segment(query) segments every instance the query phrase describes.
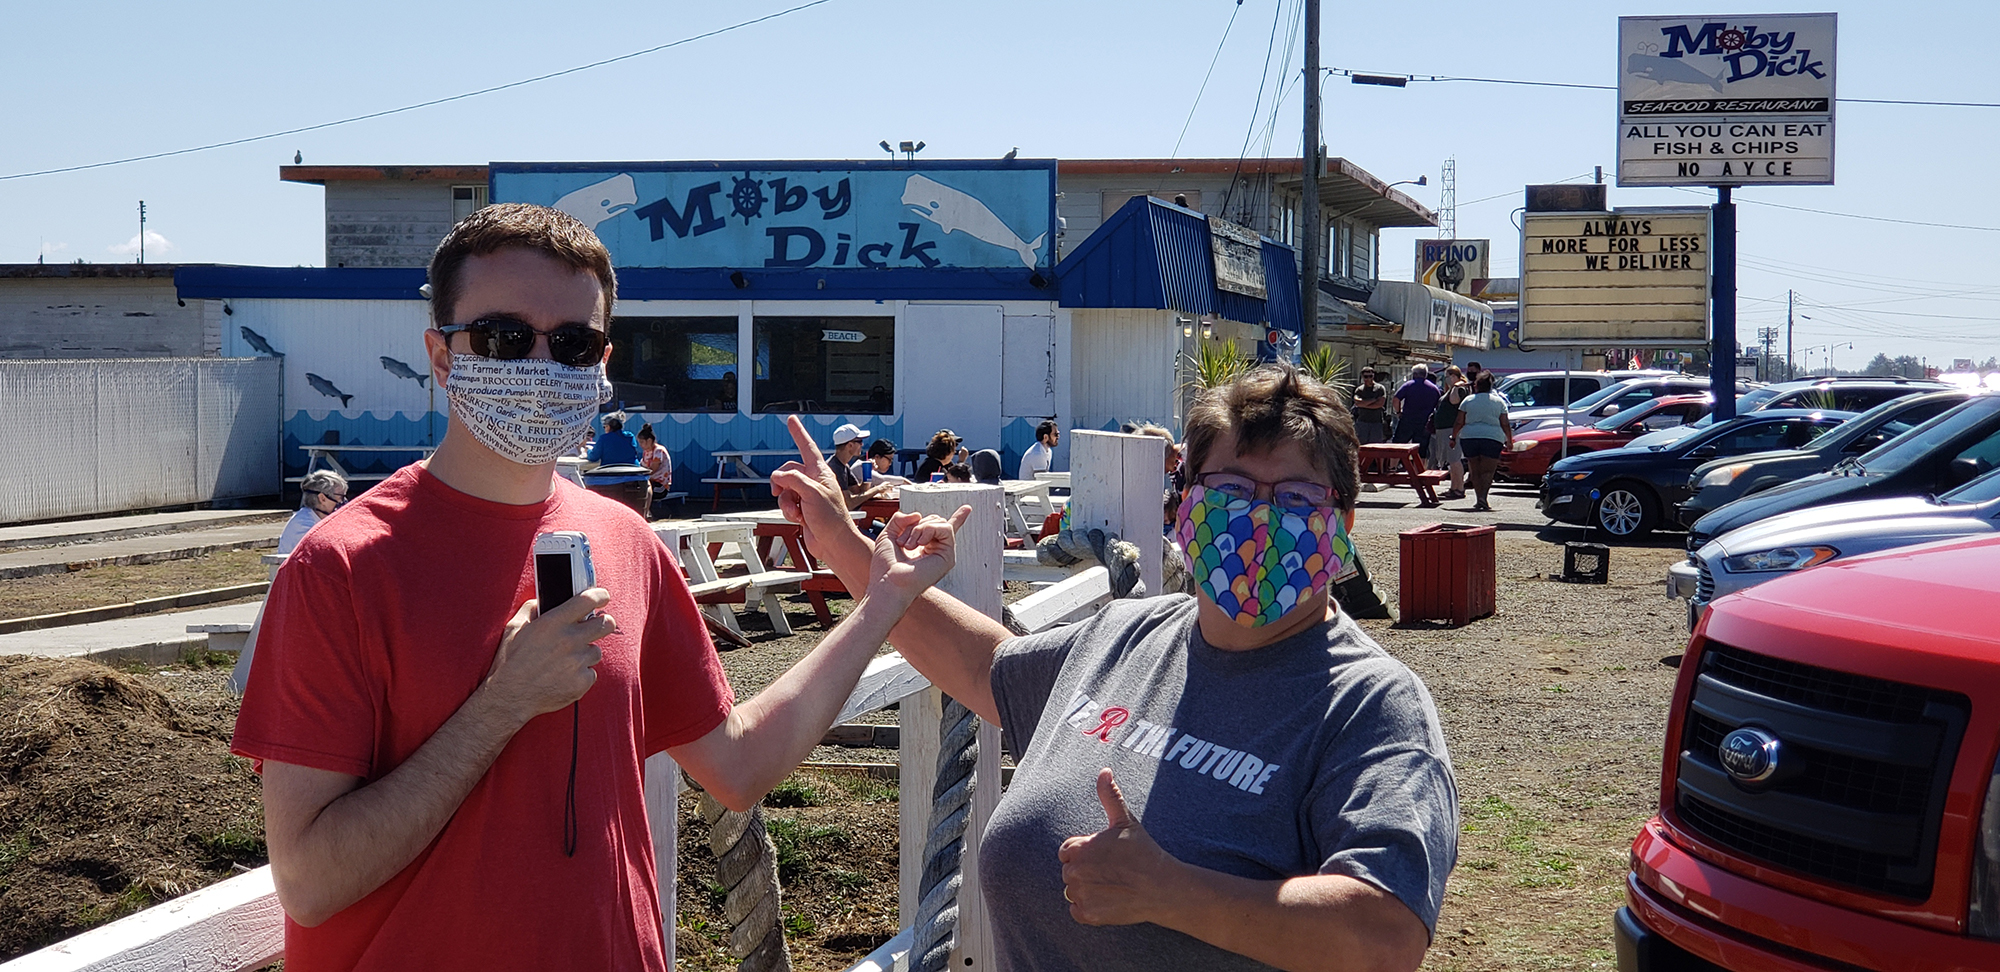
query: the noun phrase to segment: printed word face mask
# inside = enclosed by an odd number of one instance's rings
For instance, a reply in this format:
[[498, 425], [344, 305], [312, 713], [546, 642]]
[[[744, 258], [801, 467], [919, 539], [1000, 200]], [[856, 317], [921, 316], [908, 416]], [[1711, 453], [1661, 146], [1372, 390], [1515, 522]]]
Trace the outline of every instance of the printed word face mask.
[[1235, 623], [1252, 628], [1269, 625], [1324, 588], [1353, 560], [1355, 551], [1337, 507], [1281, 508], [1268, 501], [1235, 497], [1196, 484], [1189, 489], [1177, 513], [1177, 535], [1189, 569], [1203, 593]]
[[525, 465], [543, 465], [575, 450], [597, 412], [597, 406], [611, 398], [613, 390], [602, 364], [589, 367], [570, 367], [550, 360], [528, 358], [501, 360], [470, 354], [452, 354], [452, 368], [444, 383], [453, 416], [482, 444], [504, 458]]

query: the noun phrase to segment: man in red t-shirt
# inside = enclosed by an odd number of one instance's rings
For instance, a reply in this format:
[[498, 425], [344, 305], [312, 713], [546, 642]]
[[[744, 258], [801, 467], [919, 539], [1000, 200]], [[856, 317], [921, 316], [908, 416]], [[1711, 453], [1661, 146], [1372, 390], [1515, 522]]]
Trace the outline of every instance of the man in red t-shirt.
[[[571, 452], [602, 396], [605, 333], [616, 289], [608, 252], [586, 226], [545, 207], [505, 205], [482, 209], [449, 232], [430, 266], [433, 328], [424, 335], [433, 375], [450, 400], [449, 430], [432, 459], [403, 469], [325, 520], [298, 547], [273, 583], [232, 749], [259, 762], [273, 876], [285, 913], [288, 969], [521, 968], [665, 969], [667, 959], [643, 789], [643, 760], [663, 750], [728, 807], [748, 808], [810, 752], [909, 600], [949, 568], [953, 522], [898, 515], [877, 547], [876, 590], [818, 648], [747, 704], [737, 706], [673, 557], [632, 510], [555, 477], [555, 457]], [[535, 603], [531, 548], [536, 534], [565, 530], [588, 535], [597, 585], [561, 605]]]

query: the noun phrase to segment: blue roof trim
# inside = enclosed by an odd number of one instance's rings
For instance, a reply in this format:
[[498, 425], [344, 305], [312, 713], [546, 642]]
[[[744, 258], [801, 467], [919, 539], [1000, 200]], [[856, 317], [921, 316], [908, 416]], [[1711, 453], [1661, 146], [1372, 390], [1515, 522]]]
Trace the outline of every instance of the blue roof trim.
[[1266, 238], [1260, 238], [1268, 298], [1260, 299], [1218, 289], [1215, 282], [1207, 216], [1145, 195], [1132, 198], [1059, 263], [1055, 271], [1062, 306], [1170, 309], [1193, 314], [1212, 314], [1232, 320], [1298, 331], [1301, 320], [1299, 286], [1295, 250]]
[[496, 172], [527, 173], [595, 172], [612, 170], [633, 172], [686, 171], [732, 172], [747, 169], [813, 171], [864, 170], [988, 170], [1004, 168], [1046, 169], [1054, 176], [1058, 160], [1017, 158], [978, 160], [820, 160], [812, 161], [778, 160], [615, 161], [550, 163], [510, 162], [492, 162], [488, 164], [489, 175]]
[[[1054, 300], [1055, 292], [1048, 275], [1027, 270], [887, 268], [879, 270], [747, 269], [739, 271], [707, 269], [620, 268], [618, 274], [620, 300], [737, 300], [741, 299], [856, 300]], [[223, 266], [180, 268], [173, 276], [181, 298], [422, 299], [418, 289], [428, 280], [423, 268], [286, 268]], [[739, 288], [731, 277], [739, 272], [745, 285]]]
[[428, 280], [425, 268], [284, 268], [241, 266], [183, 267], [173, 275], [180, 298], [209, 298], [393, 299], [422, 300], [419, 288]]

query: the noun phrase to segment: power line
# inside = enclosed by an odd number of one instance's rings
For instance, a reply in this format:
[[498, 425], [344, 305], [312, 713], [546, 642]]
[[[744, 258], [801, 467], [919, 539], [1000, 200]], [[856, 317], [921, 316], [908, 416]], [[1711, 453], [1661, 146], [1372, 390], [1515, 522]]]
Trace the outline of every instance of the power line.
[[[1228, 218], [1229, 206], [1246, 157], [1260, 117], [1264, 93], [1270, 78], [1270, 67], [1272, 56], [1277, 46], [1277, 33], [1285, 5], [1281, 0], [1274, 7], [1274, 14], [1264, 62], [1260, 75], [1260, 83], [1232, 177], [1223, 197], [1221, 209], [1224, 218]], [[1280, 94], [1283, 90], [1284, 84], [1282, 79], [1279, 84]]]
[[709, 31], [645, 49], [537, 76], [446, 97], [302, 127], [186, 148], [105, 161], [0, 176], [0, 181], [5, 181], [93, 169], [184, 155], [335, 127], [454, 102], [557, 78], [670, 49], [779, 18], [833, 1], [829, 0], [812, 0], [792, 7]]
[[1169, 158], [1177, 158], [1179, 150], [1198, 107], [1236, 19], [1242, 8], [1243, 0], [1236, 0], [1230, 19], [1226, 25], [1196, 96]]
[[[1795, 211], [1889, 223], [1937, 228], [1946, 228], [1975, 231], [2000, 232], [2000, 227], [1994, 227], [1915, 220], [1824, 210], [1790, 205], [1749, 198], [1736, 198], [1736, 202]], [[1705, 191], [1682, 186], [1673, 186], [1677, 190], [1705, 195]]]
[[[1339, 68], [1326, 68], [1328, 74], [1351, 77], [1358, 74], [1371, 77], [1400, 79], [1404, 83], [1456, 82], [1616, 91], [1618, 86], [1610, 85], [1538, 81], [1528, 80], [1365, 72]], [[1836, 102], [1849, 103], [1944, 107], [2000, 108], [2000, 103], [1967, 102], [1899, 99], [1835, 98]]]

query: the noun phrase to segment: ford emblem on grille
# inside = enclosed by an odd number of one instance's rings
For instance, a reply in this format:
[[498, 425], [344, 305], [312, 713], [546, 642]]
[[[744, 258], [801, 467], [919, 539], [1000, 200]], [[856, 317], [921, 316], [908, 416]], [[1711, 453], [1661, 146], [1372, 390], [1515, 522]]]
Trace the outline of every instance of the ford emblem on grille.
[[1734, 779], [1746, 783], [1760, 783], [1768, 780], [1777, 772], [1782, 742], [1775, 736], [1761, 729], [1745, 727], [1734, 730], [1726, 735], [1718, 746], [1718, 757], [1723, 767]]

